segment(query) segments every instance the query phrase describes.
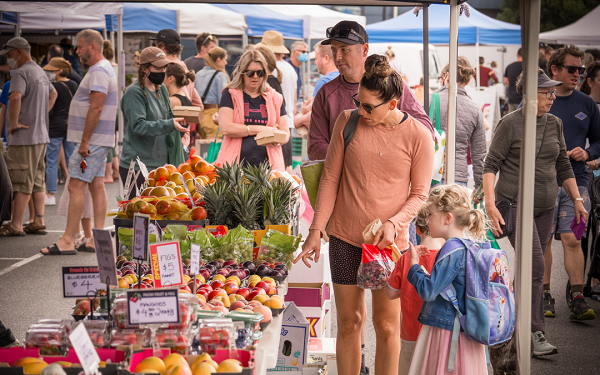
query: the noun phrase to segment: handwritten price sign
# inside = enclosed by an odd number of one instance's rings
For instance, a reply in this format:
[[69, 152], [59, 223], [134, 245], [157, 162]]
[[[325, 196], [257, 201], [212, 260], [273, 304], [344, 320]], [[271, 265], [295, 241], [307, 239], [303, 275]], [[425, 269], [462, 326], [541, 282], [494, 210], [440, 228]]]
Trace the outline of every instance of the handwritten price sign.
[[133, 325], [146, 324], [179, 323], [179, 317], [178, 290], [146, 291], [135, 290], [127, 292], [129, 324]]
[[91, 295], [90, 291], [94, 292], [98, 289], [103, 289], [107, 287], [101, 283], [99, 273], [98, 267], [92, 266], [86, 266], [84, 267], [62, 267], [63, 281], [63, 296], [66, 298], [71, 298], [86, 297]]
[[99, 367], [100, 359], [94, 346], [83, 323], [81, 322], [69, 333], [69, 338], [79, 360], [86, 375], [96, 374]]
[[151, 262], [154, 280], [154, 285], [156, 288], [180, 285], [184, 284], [179, 244], [178, 240], [173, 242], [167, 242], [150, 245]]
[[133, 237], [133, 259], [140, 259], [145, 260], [149, 243], [149, 232], [150, 216], [143, 214], [135, 213], [133, 220], [133, 228], [134, 232]]

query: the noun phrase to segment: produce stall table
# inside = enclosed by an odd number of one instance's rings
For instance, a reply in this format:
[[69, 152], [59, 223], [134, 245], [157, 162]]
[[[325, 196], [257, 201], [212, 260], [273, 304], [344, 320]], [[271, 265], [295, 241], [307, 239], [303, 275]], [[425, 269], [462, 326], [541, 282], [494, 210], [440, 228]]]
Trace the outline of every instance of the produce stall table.
[[256, 359], [255, 363], [256, 369], [255, 375], [266, 375], [267, 369], [276, 367], [279, 350], [278, 351], [281, 334], [282, 321], [285, 310], [276, 317], [272, 317], [274, 318], [267, 328], [263, 331], [263, 335], [259, 340], [258, 344], [256, 347]]

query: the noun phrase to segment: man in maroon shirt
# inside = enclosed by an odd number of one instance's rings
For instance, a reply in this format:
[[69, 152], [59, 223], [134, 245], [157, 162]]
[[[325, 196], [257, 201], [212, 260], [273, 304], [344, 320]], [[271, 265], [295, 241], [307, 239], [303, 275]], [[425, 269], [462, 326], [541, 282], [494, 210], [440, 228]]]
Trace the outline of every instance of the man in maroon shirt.
[[[351, 99], [358, 91], [358, 85], [364, 74], [364, 64], [368, 55], [368, 36], [365, 29], [359, 24], [353, 21], [341, 21], [333, 27], [327, 29], [327, 39], [323, 41], [322, 45], [331, 45], [335, 64], [340, 73], [338, 77], [327, 83], [319, 90], [313, 102], [312, 113], [309, 130], [308, 147], [308, 156], [310, 160], [320, 160], [325, 159], [335, 123], [339, 115], [345, 110], [356, 108]], [[433, 128], [429, 118], [408, 85], [403, 80], [403, 94], [398, 103], [398, 108], [406, 112], [424, 125], [433, 133]]]
[[481, 55], [479, 58], [479, 62], [480, 80], [479, 85], [482, 87], [488, 87], [491, 78], [494, 82], [498, 82], [498, 79], [494, 72], [489, 68], [484, 66], [484, 59]]

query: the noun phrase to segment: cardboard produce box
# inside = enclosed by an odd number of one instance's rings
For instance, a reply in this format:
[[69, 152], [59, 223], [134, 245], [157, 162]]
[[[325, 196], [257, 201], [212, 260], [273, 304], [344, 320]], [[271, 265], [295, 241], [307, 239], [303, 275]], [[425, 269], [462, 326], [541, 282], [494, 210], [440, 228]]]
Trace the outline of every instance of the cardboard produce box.
[[290, 374], [292, 375], [302, 373], [304, 364], [307, 362], [307, 353], [309, 338], [309, 323], [295, 304], [292, 302], [286, 304], [286, 308], [283, 314], [281, 333], [276, 367], [267, 370], [268, 373], [277, 373], [277, 375]]
[[330, 285], [325, 283], [290, 283], [288, 285], [288, 290], [285, 297], [286, 301], [293, 301], [309, 322], [310, 334], [310, 338], [321, 338], [330, 336], [331, 324], [331, 292]]
[[276, 143], [285, 143], [287, 136], [287, 132], [283, 131], [274, 128], [257, 134], [255, 138], [257, 145], [264, 145]]
[[308, 346], [308, 355], [311, 360], [315, 362], [327, 362], [328, 357], [336, 356], [336, 338], [310, 338]]
[[[295, 264], [289, 271], [288, 279], [290, 283], [326, 283], [331, 284], [331, 275], [329, 261], [329, 244], [327, 242], [321, 246], [321, 251], [318, 263], [314, 263], [310, 262], [311, 266], [310, 268], [308, 267], [301, 261]], [[299, 250], [296, 255], [300, 253]]]
[[183, 118], [189, 123], [194, 123], [198, 124], [202, 121], [203, 113], [200, 107], [186, 106], [177, 106], [173, 108], [173, 113], [175, 118]]

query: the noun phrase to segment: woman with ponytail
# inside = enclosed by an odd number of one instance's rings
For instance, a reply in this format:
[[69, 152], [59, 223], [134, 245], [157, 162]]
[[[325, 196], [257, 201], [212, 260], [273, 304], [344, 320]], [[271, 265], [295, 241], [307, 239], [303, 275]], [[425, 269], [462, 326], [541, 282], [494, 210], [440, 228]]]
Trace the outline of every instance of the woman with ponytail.
[[[335, 123], [320, 182], [314, 218], [302, 252], [294, 262], [302, 260], [308, 265], [308, 260], [318, 261], [326, 226], [329, 237], [329, 257], [338, 317], [337, 355], [338, 374], [359, 374], [361, 361], [361, 331], [366, 321], [365, 291], [357, 286], [357, 272], [361, 263], [363, 232], [368, 224], [379, 218], [384, 224], [376, 234], [374, 244], [382, 250], [394, 244], [401, 250], [408, 249], [409, 225], [428, 196], [434, 159], [434, 145], [429, 130], [407, 113], [396, 108], [403, 94], [402, 78], [391, 68], [386, 56], [372, 55], [366, 59], [364, 75], [360, 82], [357, 94], [352, 97], [357, 109], [342, 112]], [[375, 374], [398, 374], [398, 362], [400, 350], [400, 300], [387, 300], [385, 289], [371, 290], [373, 305], [373, 323], [376, 334]], [[346, 147], [344, 137], [345, 127], [355, 127], [354, 135]]]
[[[218, 125], [213, 122], [213, 115], [218, 112], [218, 104], [220, 103], [222, 91], [229, 82], [229, 76], [225, 69], [227, 62], [227, 54], [226, 50], [220, 47], [213, 47], [205, 56], [206, 66], [198, 72], [195, 85], [204, 105], [203, 118], [200, 127], [200, 133], [203, 138], [212, 139], [217, 135], [218, 129]], [[222, 138], [222, 134], [218, 133], [219, 138]]]

